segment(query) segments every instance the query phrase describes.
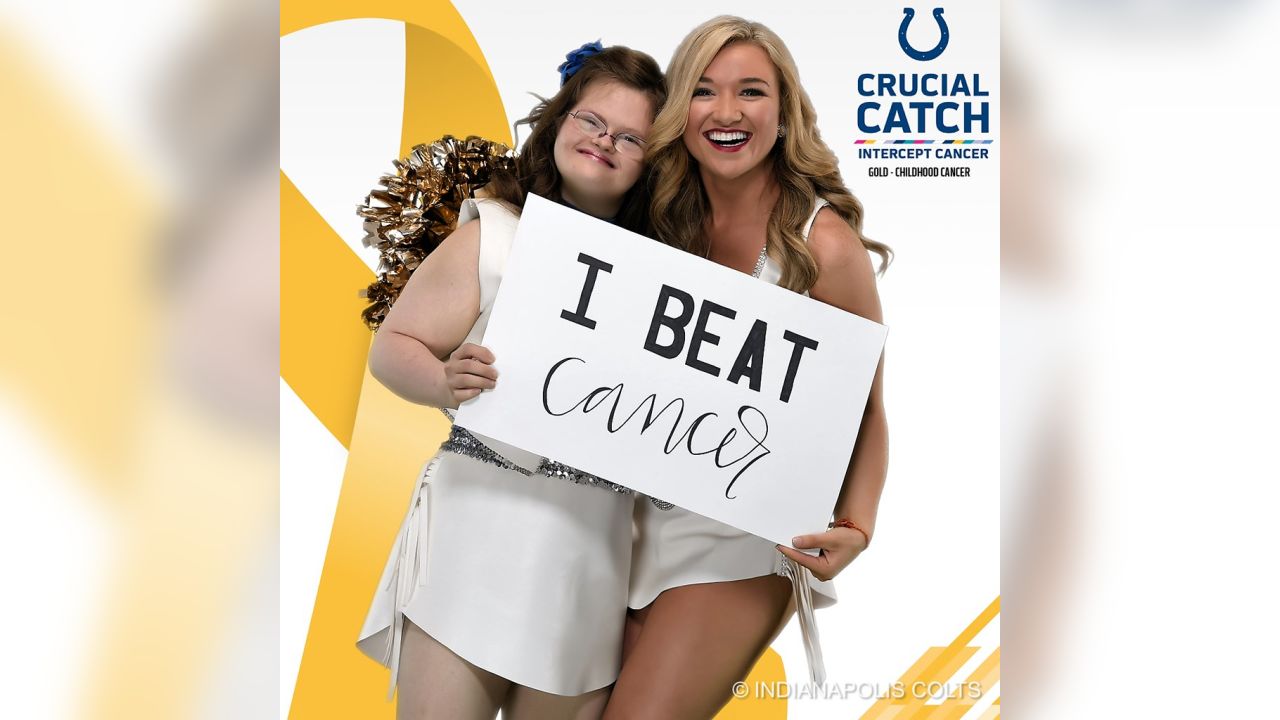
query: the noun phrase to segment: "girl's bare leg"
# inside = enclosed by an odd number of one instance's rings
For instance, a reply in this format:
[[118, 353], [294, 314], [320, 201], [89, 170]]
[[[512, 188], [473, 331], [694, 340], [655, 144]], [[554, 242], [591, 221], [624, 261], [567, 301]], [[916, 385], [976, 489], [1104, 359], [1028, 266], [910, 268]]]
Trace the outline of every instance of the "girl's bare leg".
[[610, 695], [610, 687], [572, 697], [555, 695], [516, 685], [512, 689], [503, 708], [503, 720], [599, 720], [603, 713]]
[[691, 585], [665, 590], [638, 619], [641, 628], [627, 656], [605, 712], [605, 720], [707, 720], [732, 698], [732, 683], [743, 680], [776, 634], [787, 611], [792, 592], [788, 579], [772, 575], [745, 580]]
[[505, 679], [472, 665], [441, 644], [413, 623], [405, 620], [398, 679], [397, 720], [494, 720], [512, 684]]

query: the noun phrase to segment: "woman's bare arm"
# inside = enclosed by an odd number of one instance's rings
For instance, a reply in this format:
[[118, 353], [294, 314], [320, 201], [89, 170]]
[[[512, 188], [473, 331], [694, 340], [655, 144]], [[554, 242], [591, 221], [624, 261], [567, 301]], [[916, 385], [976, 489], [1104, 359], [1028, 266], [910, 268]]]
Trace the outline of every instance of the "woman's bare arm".
[[[872, 264], [867, 252], [850, 227], [833, 211], [825, 209], [818, 213], [807, 244], [818, 264], [818, 280], [810, 290], [810, 297], [876, 322], [882, 322], [882, 312]], [[835, 517], [850, 519], [870, 536], [874, 534], [879, 502], [885, 483], [888, 460], [888, 431], [882, 396], [883, 356], [877, 367], [853, 452], [834, 511]], [[783, 548], [784, 552], [808, 567], [821, 579], [830, 579], [851, 561], [867, 545], [859, 532], [845, 528], [836, 528], [826, 532], [797, 538], [796, 547], [823, 548], [824, 556], [817, 559]]]
[[[884, 322], [871, 258], [846, 222], [832, 211], [824, 210], [819, 213], [808, 244], [819, 265], [818, 281], [810, 291], [811, 297], [878, 323]], [[888, 455], [888, 432], [882, 392], [883, 355], [876, 370], [853, 454], [835, 510], [835, 517], [851, 519], [870, 534], [874, 534], [877, 509], [887, 473]]]

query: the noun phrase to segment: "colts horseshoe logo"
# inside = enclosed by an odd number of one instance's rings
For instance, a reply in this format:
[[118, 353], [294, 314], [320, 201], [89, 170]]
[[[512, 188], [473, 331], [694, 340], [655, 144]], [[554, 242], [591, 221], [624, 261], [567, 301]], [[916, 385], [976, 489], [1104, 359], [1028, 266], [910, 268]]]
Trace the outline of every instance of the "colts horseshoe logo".
[[904, 17], [900, 25], [898, 38], [903, 51], [910, 57], [919, 61], [927, 61], [938, 57], [947, 47], [949, 40], [949, 28], [943, 16], [944, 9], [940, 7], [933, 9], [932, 13], [939, 27], [941, 37], [935, 47], [926, 51], [920, 51], [911, 46], [907, 38], [908, 27], [915, 16], [914, 8], [906, 7], [904, 11]]

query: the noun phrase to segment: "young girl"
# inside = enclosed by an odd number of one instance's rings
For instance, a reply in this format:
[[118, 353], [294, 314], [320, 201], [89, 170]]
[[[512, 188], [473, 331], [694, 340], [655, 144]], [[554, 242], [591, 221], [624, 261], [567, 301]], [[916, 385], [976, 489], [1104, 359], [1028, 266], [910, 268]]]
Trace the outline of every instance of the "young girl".
[[[618, 672], [630, 566], [633, 496], [626, 490], [517, 449], [477, 437], [456, 426], [420, 480], [357, 645], [390, 668], [399, 687], [398, 718], [489, 719], [502, 709], [506, 718], [598, 718]], [[496, 385], [495, 355], [480, 344], [526, 193], [534, 192], [596, 216], [640, 231], [648, 207], [643, 185], [645, 139], [664, 96], [660, 69], [651, 57], [624, 47], [601, 48], [597, 42], [574, 52], [562, 69], [562, 87], [554, 97], [539, 104], [524, 121], [533, 129], [516, 162], [516, 176], [497, 173], [485, 190], [489, 198], [464, 204], [457, 229], [416, 270], [382, 325], [370, 352], [370, 371], [388, 388], [410, 401], [450, 409]]]
[[[869, 249], [888, 262], [888, 248], [860, 236], [862, 207], [843, 185], [834, 155], [819, 137], [814, 109], [799, 82], [797, 68], [781, 40], [765, 26], [732, 17], [718, 17], [695, 29], [679, 46], [667, 71], [669, 100], [656, 119], [649, 142], [654, 185], [651, 217], [659, 240], [877, 322], [881, 314]], [[865, 549], [872, 535], [887, 464], [887, 433], [878, 368], [830, 529], [795, 539], [795, 547], [821, 550], [815, 558], [676, 507], [666, 512], [645, 502], [636, 506], [638, 533], [633, 555], [630, 606], [636, 610], [629, 625], [624, 665], [605, 716], [615, 718], [709, 718], [729, 699], [733, 682], [743, 679], [779, 629], [794, 594], [802, 613], [802, 630], [817, 655], [811, 606], [836, 600], [829, 581]]]

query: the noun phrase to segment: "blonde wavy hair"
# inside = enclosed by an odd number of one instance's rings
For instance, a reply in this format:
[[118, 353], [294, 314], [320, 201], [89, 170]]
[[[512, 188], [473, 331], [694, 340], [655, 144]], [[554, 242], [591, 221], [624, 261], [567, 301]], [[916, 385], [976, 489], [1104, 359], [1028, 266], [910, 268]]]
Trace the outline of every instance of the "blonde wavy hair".
[[780, 38], [766, 26], [734, 16], [718, 16], [696, 28], [686, 36], [673, 55], [666, 74], [667, 100], [650, 131], [648, 160], [651, 165], [653, 187], [650, 218], [658, 240], [706, 258], [710, 243], [703, 230], [709, 211], [709, 201], [692, 158], [683, 143], [691, 99], [699, 78], [722, 48], [741, 41], [758, 45], [768, 54], [780, 77], [780, 121], [786, 131], [771, 153], [780, 194], [767, 223], [766, 244], [769, 255], [779, 260], [783, 270], [780, 285], [796, 292], [807, 292], [817, 281], [818, 267], [804, 240], [804, 224], [812, 212], [816, 197], [824, 198], [849, 225], [866, 249], [880, 256], [880, 274], [892, 260], [891, 248], [862, 235], [863, 206], [847, 189], [839, 172], [836, 156], [821, 139], [813, 106], [800, 83], [795, 61]]

